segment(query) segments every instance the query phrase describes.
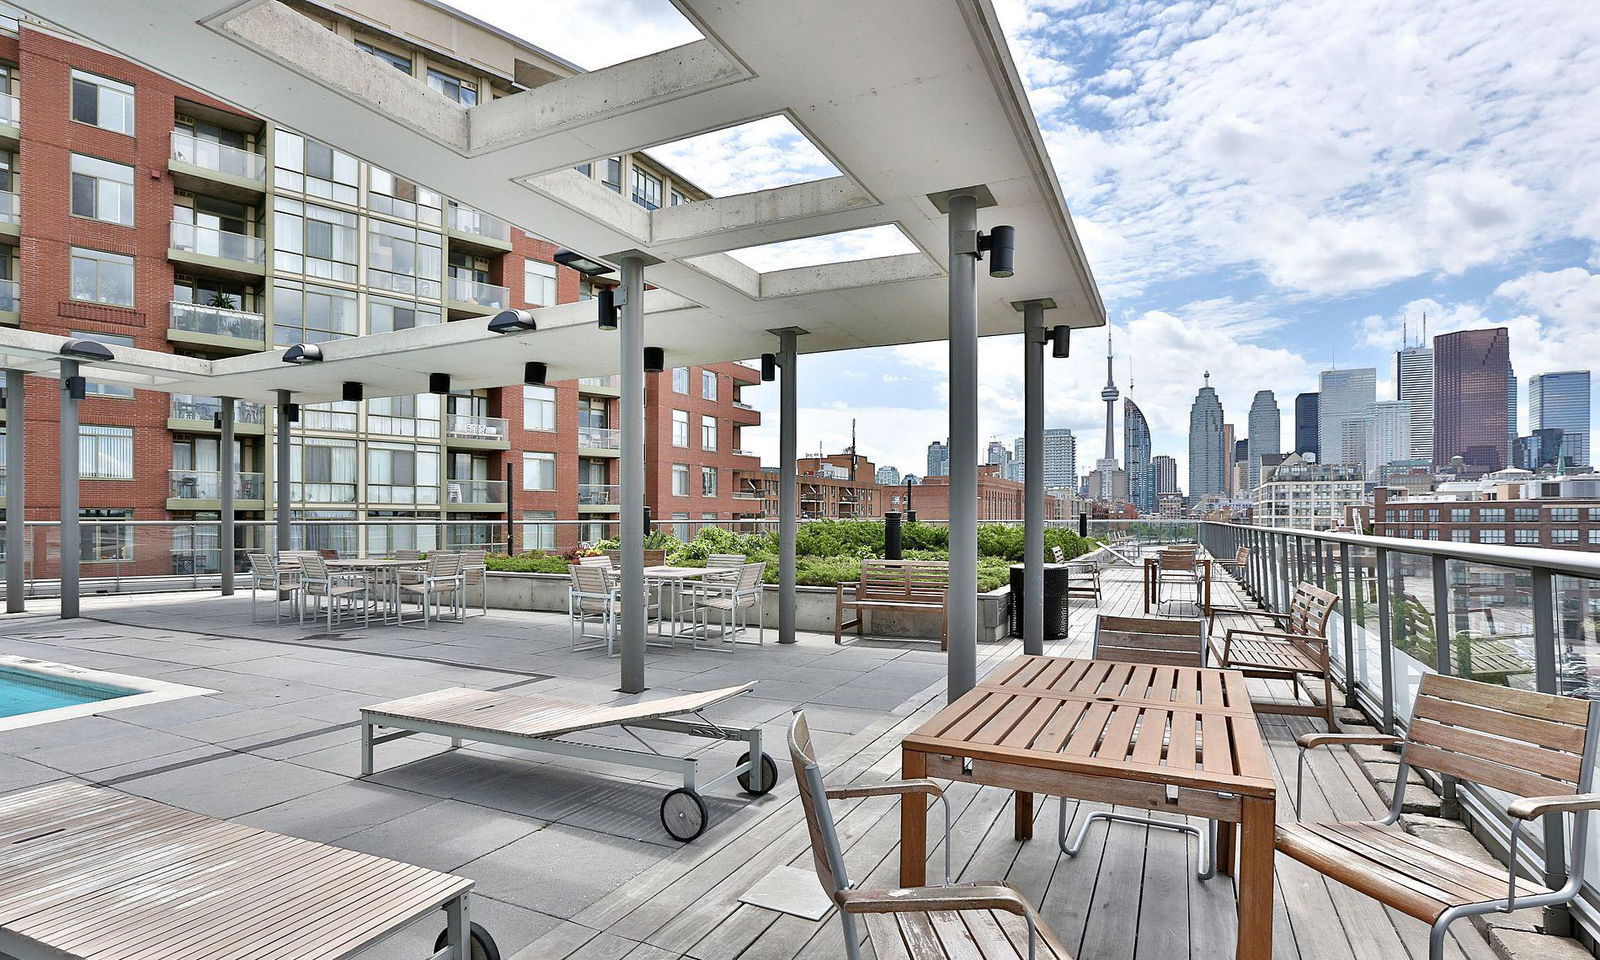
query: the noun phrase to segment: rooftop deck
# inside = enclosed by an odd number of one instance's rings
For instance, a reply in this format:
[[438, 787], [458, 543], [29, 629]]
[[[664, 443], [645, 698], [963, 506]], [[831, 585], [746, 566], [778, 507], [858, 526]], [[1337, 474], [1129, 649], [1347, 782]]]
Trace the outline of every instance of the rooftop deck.
[[[425, 630], [388, 627], [341, 632], [249, 622], [249, 599], [207, 595], [86, 600], [86, 620], [62, 622], [46, 612], [0, 621], [0, 652], [212, 688], [213, 694], [0, 733], [0, 780], [8, 790], [72, 776], [206, 813], [459, 873], [479, 880], [473, 916], [495, 934], [508, 958], [755, 960], [842, 957], [839, 926], [831, 914], [818, 923], [740, 903], [739, 896], [778, 865], [810, 868], [806, 835], [787, 762], [777, 791], [755, 801], [725, 787], [713, 791], [709, 832], [685, 847], [666, 840], [655, 814], [667, 778], [633, 777], [581, 761], [541, 761], [488, 745], [448, 751], [445, 741], [419, 737], [384, 747], [376, 776], [358, 781], [357, 706], [453, 685], [522, 690], [596, 702], [626, 702], [614, 691], [617, 663], [596, 652], [573, 654], [561, 616], [504, 613]], [[1009, 796], [998, 789], [953, 787], [953, 861], [961, 880], [1008, 880], [1023, 889], [1080, 960], [1230, 957], [1234, 937], [1232, 879], [1197, 880], [1181, 834], [1120, 824], [1094, 833], [1084, 855], [1066, 860], [1054, 846], [1056, 803], [1040, 802], [1033, 841], [1013, 841]], [[835, 647], [828, 636], [803, 635], [798, 645], [740, 649], [734, 656], [678, 649], [649, 655], [651, 696], [761, 680], [754, 694], [724, 705], [715, 715], [763, 724], [776, 757], [790, 709], [805, 705], [831, 783], [896, 777], [899, 739], [944, 703], [944, 658], [929, 644], [875, 641]], [[1280, 857], [1274, 956], [1360, 960], [1427, 956], [1424, 927]], [[896, 883], [898, 830], [894, 801], [880, 798], [837, 804], [847, 861], [861, 883]], [[1324, 751], [1311, 762], [1306, 814], [1318, 818], [1369, 818], [1383, 805], [1354, 760], [1342, 751]], [[1293, 783], [1294, 735], [1310, 722], [1277, 716], [1262, 721], [1282, 783]], [[1119, 566], [1108, 572], [1103, 610], [1138, 612], [1138, 572]], [[417, 924], [363, 956], [418, 957], [437, 931], [432, 922]], [[1085, 655], [1096, 607], [1081, 602], [1074, 607], [1072, 639], [1046, 652]], [[1491, 948], [1464, 922], [1451, 956], [1491, 960]], [[1015, 642], [980, 646], [980, 675], [1020, 651]], [[626, 736], [599, 730], [583, 736], [602, 745]], [[1068, 803], [1074, 821], [1098, 807]], [[933, 877], [944, 853], [930, 844]]]

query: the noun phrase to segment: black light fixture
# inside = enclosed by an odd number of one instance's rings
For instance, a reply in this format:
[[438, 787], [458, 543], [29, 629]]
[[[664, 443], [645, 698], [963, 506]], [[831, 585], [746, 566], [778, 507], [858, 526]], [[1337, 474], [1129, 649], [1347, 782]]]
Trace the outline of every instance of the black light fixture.
[[63, 343], [59, 350], [60, 355], [66, 358], [88, 363], [114, 360], [114, 354], [108, 346], [96, 341], [84, 339], [71, 339]]
[[552, 258], [557, 263], [570, 268], [586, 276], [600, 276], [614, 272], [614, 268], [608, 265], [571, 250], [562, 248], [556, 251]]
[[990, 253], [989, 275], [994, 278], [1011, 278], [1014, 274], [1015, 228], [1009, 225], [995, 226], [988, 234], [980, 233], [978, 239], [978, 250]]
[[775, 354], [769, 353], [763, 353], [760, 358], [761, 380], [764, 382], [772, 382], [776, 380], [777, 372], [777, 358]]
[[644, 368], [646, 373], [661, 373], [665, 370], [664, 349], [659, 347], [645, 347], [643, 352], [644, 356]]
[[488, 323], [489, 332], [504, 334], [538, 329], [532, 311], [523, 309], [509, 309], [500, 312], [493, 316]]
[[429, 393], [440, 395], [448, 395], [451, 391], [451, 379], [449, 374], [443, 373], [429, 373]]
[[212, 423], [214, 429], [221, 430], [223, 423], [223, 416], [221, 410], [213, 412]]
[[346, 381], [342, 383], [341, 394], [342, 400], [352, 402], [358, 402], [364, 399], [364, 390], [363, 385], [359, 382]]
[[1052, 328], [1048, 333], [1052, 346], [1051, 354], [1053, 358], [1068, 358], [1070, 354], [1070, 327], [1063, 324]]
[[601, 330], [615, 330], [618, 326], [618, 310], [615, 300], [615, 288], [608, 285], [597, 288], [596, 298], [598, 309], [598, 325]]
[[7, 409], [7, 394], [4, 387], [0, 387], [0, 410]]
[[320, 346], [313, 344], [302, 344], [294, 344], [286, 350], [282, 358], [283, 362], [297, 365], [323, 361], [323, 356]]
[[547, 366], [544, 362], [530, 361], [525, 364], [524, 383], [528, 385], [542, 386], [546, 384]]
[[283, 405], [283, 408], [287, 422], [292, 423], [298, 423], [300, 420], [300, 405], [297, 403], [288, 403]]

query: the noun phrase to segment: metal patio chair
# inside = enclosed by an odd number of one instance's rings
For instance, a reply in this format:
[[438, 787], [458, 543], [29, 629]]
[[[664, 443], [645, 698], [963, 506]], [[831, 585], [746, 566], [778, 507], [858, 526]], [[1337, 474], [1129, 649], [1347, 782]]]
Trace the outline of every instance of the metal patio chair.
[[[694, 649], [731, 651], [730, 643], [764, 643], [764, 597], [763, 576], [766, 563], [743, 563], [733, 571], [733, 579], [724, 579], [703, 583], [694, 588], [691, 598], [698, 623], [693, 642]], [[750, 611], [755, 611], [758, 638], [754, 641], [739, 639], [748, 629]], [[712, 612], [716, 612], [720, 619], [718, 642], [712, 646], [709, 633]]]
[[471, 591], [475, 586], [479, 593], [481, 615], [487, 615], [487, 550], [474, 548], [460, 550], [463, 581], [463, 613], [470, 598]]
[[340, 607], [353, 619], [358, 608], [363, 611], [363, 626], [370, 626], [371, 603], [371, 580], [365, 573], [337, 573], [330, 570], [321, 556], [315, 553], [307, 553], [301, 557], [300, 572], [303, 594], [300, 623], [304, 624], [307, 608], [311, 606], [313, 619], [319, 616], [318, 611], [326, 600], [327, 626], [330, 633], [334, 628], [336, 620], [344, 620]]
[[271, 591], [274, 599], [274, 623], [281, 623], [285, 617], [281, 604], [287, 601], [293, 605], [286, 616], [294, 617], [301, 602], [302, 593], [301, 570], [299, 566], [275, 562], [269, 555], [252, 553], [248, 555], [251, 577], [251, 622], [260, 622], [256, 614], [257, 592], [263, 590]]
[[[617, 593], [608, 576], [609, 560], [604, 565], [593, 563], [569, 564], [569, 617], [572, 633], [572, 651], [576, 652], [603, 647], [610, 653], [613, 645], [617, 620]], [[588, 624], [597, 618], [602, 628], [599, 634], [590, 633]]]
[[430, 611], [438, 611], [431, 619], [444, 620], [442, 601], [448, 598], [453, 615], [450, 619], [460, 622], [465, 620], [464, 583], [461, 554], [452, 552], [435, 551], [429, 555], [426, 568], [418, 572], [415, 581], [401, 580], [398, 584], [401, 602], [397, 610], [397, 622], [401, 624], [418, 622], [404, 620], [404, 600], [410, 598], [419, 603], [422, 611], [421, 622], [425, 627], [430, 620]]

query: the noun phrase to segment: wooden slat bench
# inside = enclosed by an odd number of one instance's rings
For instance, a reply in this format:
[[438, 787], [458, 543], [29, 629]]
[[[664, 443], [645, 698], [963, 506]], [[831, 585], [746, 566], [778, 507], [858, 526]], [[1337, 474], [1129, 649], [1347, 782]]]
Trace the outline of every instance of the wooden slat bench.
[[[942, 611], [943, 616], [940, 650], [947, 649], [949, 620], [948, 603], [950, 577], [948, 563], [941, 561], [869, 560], [862, 561], [860, 581], [839, 583], [836, 589], [835, 644], [842, 644], [842, 632], [853, 627], [859, 636], [863, 634], [865, 611], [876, 610]], [[857, 616], [849, 620], [845, 619], [845, 610], [854, 610]]]
[[342, 960], [413, 921], [444, 907], [448, 920], [436, 958], [468, 960], [468, 879], [325, 844], [236, 824], [105, 788], [63, 781], [0, 797], [0, 952], [23, 960], [73, 958], [85, 960], [200, 960], [249, 957], [253, 960]]

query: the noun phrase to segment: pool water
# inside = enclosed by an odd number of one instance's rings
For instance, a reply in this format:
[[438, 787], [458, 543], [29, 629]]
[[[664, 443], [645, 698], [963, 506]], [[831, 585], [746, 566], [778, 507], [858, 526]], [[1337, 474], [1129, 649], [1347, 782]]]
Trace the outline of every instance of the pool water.
[[133, 695], [136, 691], [89, 683], [8, 667], [0, 667], [0, 718], [9, 717], [118, 698]]

